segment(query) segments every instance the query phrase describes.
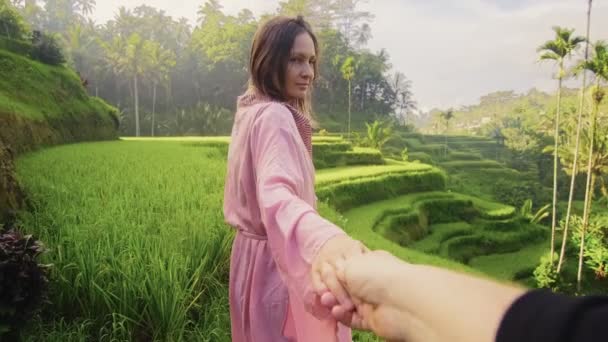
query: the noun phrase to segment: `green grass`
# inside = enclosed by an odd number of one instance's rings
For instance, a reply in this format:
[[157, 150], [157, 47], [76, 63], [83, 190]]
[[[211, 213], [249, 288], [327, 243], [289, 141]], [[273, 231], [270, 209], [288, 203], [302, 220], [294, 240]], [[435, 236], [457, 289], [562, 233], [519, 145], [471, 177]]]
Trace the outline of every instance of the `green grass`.
[[347, 167], [341, 167], [318, 170], [316, 174], [316, 183], [317, 187], [345, 181], [368, 177], [390, 174], [397, 174], [407, 172], [427, 171], [432, 169], [431, 165], [416, 163], [400, 163], [393, 165], [382, 165]]
[[179, 142], [185, 142], [218, 143], [224, 143], [229, 144], [231, 136], [180, 136], [178, 137], [121, 137], [121, 140], [128, 141], [135, 141], [158, 142], [168, 142], [172, 141]]
[[[182, 143], [119, 141], [103, 143], [67, 145], [24, 156], [17, 161], [18, 175], [34, 205], [33, 213], [23, 213], [21, 219], [28, 232], [36, 234], [51, 250], [43, 260], [53, 264], [50, 321], [77, 318], [88, 322], [92, 340], [103, 340], [103, 334], [117, 340], [134, 340], [138, 335], [157, 340], [198, 340], [229, 341], [229, 318], [226, 306], [230, 247], [233, 231], [223, 223], [222, 203], [225, 168], [224, 156], [212, 148], [193, 148]], [[33, 340], [50, 340], [42, 335]]]
[[455, 236], [469, 235], [473, 233], [473, 227], [468, 222], [452, 222], [450, 223], [445, 223], [433, 225], [429, 227], [430, 232], [431, 233], [424, 238], [413, 243], [410, 248], [426, 253], [433, 254], [438, 254], [442, 243]]
[[342, 136], [327, 136], [313, 135], [312, 139], [313, 143], [318, 142], [340, 142], [344, 141]]
[[[382, 249], [390, 252], [404, 260], [414, 263], [427, 264], [443, 267], [450, 269], [479, 274], [480, 273], [462, 264], [411, 249], [405, 248], [375, 232], [372, 229], [376, 220], [384, 211], [398, 209], [420, 197], [422, 194], [411, 194], [377, 202], [346, 211], [343, 215], [346, 220], [345, 230], [355, 238], [365, 242], [368, 247], [372, 249]], [[431, 192], [425, 195], [432, 196], [439, 194]]]
[[541, 256], [548, 252], [550, 248], [550, 242], [546, 241], [542, 241], [537, 243], [529, 245], [515, 252], [499, 254], [494, 254], [472, 258], [469, 263], [470, 266], [482, 271], [498, 279], [507, 280], [517, 280], [516, 277], [523, 276], [527, 272], [529, 276], [533, 269], [539, 264]]
[[505, 168], [502, 164], [492, 160], [458, 160], [454, 161], [443, 162], [439, 165], [447, 169], [463, 170], [476, 169], [482, 170], [486, 169], [499, 168]]
[[50, 66], [7, 51], [0, 49], [0, 97], [0, 116], [4, 113], [17, 115], [29, 119], [40, 121], [51, 119], [77, 118], [95, 113], [103, 120], [111, 120], [113, 109], [100, 99], [92, 99], [86, 93], [80, 82], [79, 78], [73, 70], [62, 66]]

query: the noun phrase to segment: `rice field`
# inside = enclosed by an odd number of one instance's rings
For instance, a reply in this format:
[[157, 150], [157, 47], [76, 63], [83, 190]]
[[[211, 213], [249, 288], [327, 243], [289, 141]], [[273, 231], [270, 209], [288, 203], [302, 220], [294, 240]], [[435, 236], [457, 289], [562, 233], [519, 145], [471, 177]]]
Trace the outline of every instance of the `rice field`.
[[[227, 291], [230, 248], [234, 232], [224, 223], [222, 209], [226, 148], [230, 137], [188, 137], [184, 138], [131, 138], [118, 141], [69, 145], [52, 148], [23, 156], [17, 162], [18, 175], [30, 198], [32, 210], [20, 214], [23, 226], [42, 240], [50, 249], [42, 261], [52, 264], [50, 304], [24, 337], [24, 341], [231, 341]], [[434, 255], [444, 239], [456, 234], [466, 233], [475, 228], [464, 222], [432, 225], [430, 234], [411, 248], [405, 248], [374, 231], [375, 220], [386, 212], [418, 201], [436, 198], [455, 198], [472, 201], [488, 220], [508, 219], [516, 215], [515, 208], [469, 196], [441, 191], [407, 194], [361, 206], [339, 213], [327, 202], [318, 203], [321, 214], [373, 249], [384, 249], [410, 262], [430, 264], [480, 275], [500, 264], [500, 257], [513, 263], [537, 256], [534, 247], [514, 253], [473, 258], [470, 264], [475, 268]], [[317, 171], [316, 184], [318, 190], [344, 183], [343, 195], [350, 196], [354, 186], [374, 187], [379, 178], [398, 175], [439, 174], [439, 170], [429, 165], [388, 160], [387, 164], [323, 169]], [[380, 341], [371, 334], [355, 333], [355, 341]], [[502, 279], [516, 271], [505, 269]], [[393, 191], [387, 188], [387, 195], [394, 196]]]
[[174, 142], [117, 141], [63, 146], [28, 155], [18, 160], [18, 175], [30, 195], [34, 210], [23, 214], [22, 220], [25, 227], [40, 238], [50, 249], [44, 261], [53, 264], [51, 304], [48, 314], [51, 327], [37, 327], [39, 334], [31, 336], [32, 341], [52, 341], [55, 335], [44, 335], [45, 331], [56, 333], [58, 328], [67, 329], [66, 334], [76, 334], [76, 341], [84, 334], [96, 341], [150, 340], [169, 341], [187, 340], [208, 341], [229, 341], [229, 317], [226, 309], [229, 256], [232, 232], [223, 222], [222, 202], [225, 167], [224, 156], [214, 148], [193, 147]]

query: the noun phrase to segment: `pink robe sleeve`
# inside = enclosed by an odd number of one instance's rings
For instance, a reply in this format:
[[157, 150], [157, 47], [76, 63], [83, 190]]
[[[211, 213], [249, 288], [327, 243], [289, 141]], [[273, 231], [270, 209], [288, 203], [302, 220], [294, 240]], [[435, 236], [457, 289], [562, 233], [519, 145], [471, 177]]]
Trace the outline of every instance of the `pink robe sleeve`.
[[314, 293], [310, 276], [311, 262], [324, 243], [334, 236], [345, 233], [338, 227], [321, 217], [311, 205], [297, 195], [306, 187], [314, 187], [306, 170], [312, 169], [306, 165], [308, 153], [304, 147], [290, 112], [281, 104], [270, 104], [256, 119], [251, 132], [251, 144], [253, 161], [256, 172], [256, 183], [258, 201], [271, 252], [283, 280], [291, 292], [299, 296], [307, 311], [320, 319], [329, 318], [329, 310], [320, 305], [318, 297]]

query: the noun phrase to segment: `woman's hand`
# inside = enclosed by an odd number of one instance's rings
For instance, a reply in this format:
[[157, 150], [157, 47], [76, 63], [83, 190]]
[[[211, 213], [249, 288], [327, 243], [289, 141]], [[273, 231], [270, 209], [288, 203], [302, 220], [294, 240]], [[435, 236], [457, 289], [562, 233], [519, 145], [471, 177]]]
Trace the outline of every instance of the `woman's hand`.
[[315, 291], [322, 299], [322, 304], [333, 309], [334, 315], [337, 314], [341, 317], [340, 322], [346, 320], [350, 321], [350, 314], [354, 309], [354, 305], [348, 293], [338, 278], [337, 271], [347, 259], [364, 253], [369, 250], [360, 242], [351, 238], [347, 235], [339, 235], [328, 240], [321, 248], [316, 256], [313, 260], [311, 269], [313, 285]]

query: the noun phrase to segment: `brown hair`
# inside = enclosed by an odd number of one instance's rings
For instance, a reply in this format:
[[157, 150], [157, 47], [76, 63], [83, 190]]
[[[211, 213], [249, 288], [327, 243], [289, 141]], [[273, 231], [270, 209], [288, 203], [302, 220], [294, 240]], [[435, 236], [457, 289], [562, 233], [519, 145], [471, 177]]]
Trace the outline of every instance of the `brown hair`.
[[[259, 27], [254, 37], [251, 50], [249, 67], [250, 77], [249, 84], [264, 95], [276, 100], [285, 102], [289, 100], [284, 92], [286, 72], [291, 53], [296, 37], [303, 33], [308, 33], [314, 42], [315, 52], [318, 61], [319, 48], [317, 39], [308, 23], [300, 16], [294, 18], [279, 16], [271, 19]], [[306, 98], [293, 103], [302, 113], [312, 119], [311, 96], [310, 90]], [[314, 62], [314, 75], [313, 82], [318, 76], [318, 63]]]

